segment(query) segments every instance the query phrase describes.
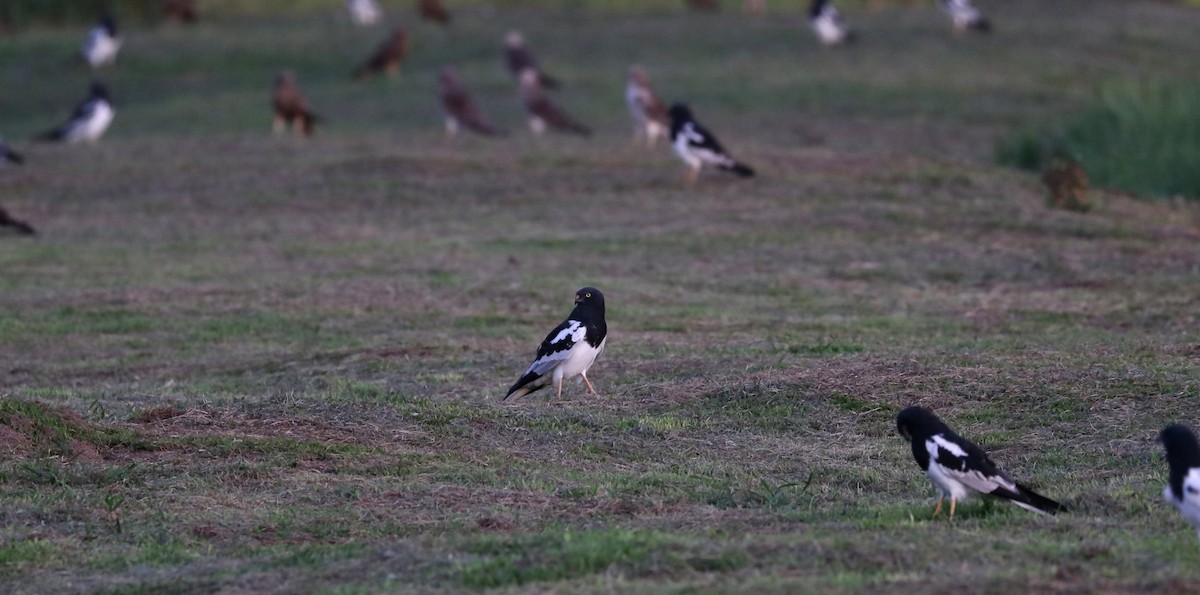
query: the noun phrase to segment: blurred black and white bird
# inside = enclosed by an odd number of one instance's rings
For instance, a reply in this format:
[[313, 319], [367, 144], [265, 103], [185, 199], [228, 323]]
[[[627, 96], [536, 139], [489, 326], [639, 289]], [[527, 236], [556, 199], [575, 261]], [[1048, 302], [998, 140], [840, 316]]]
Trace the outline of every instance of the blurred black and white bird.
[[670, 118], [667, 107], [655, 94], [650, 86], [647, 72], [640, 66], [635, 65], [630, 68], [626, 89], [626, 103], [634, 122], [634, 137], [636, 142], [644, 138], [648, 146], [653, 146], [659, 137], [668, 135], [670, 127]]
[[58, 127], [39, 136], [38, 140], [44, 140], [70, 143], [98, 141], [108, 129], [114, 118], [115, 112], [109, 98], [108, 90], [104, 83], [98, 81], [92, 83], [89, 97], [78, 105], [68, 120]]
[[35, 229], [27, 223], [13, 217], [2, 207], [0, 207], [0, 227], [11, 227], [18, 233], [31, 236], [36, 234]]
[[454, 136], [461, 127], [481, 135], [490, 136], [498, 135], [497, 131], [479, 108], [463, 85], [457, 72], [452, 66], [444, 66], [440, 73], [438, 94], [444, 110], [446, 132], [448, 136]]
[[525, 39], [521, 33], [516, 31], [510, 31], [505, 38], [505, 61], [510, 74], [519, 80], [524, 71], [531, 69], [537, 72], [539, 86], [548, 89], [556, 89], [560, 86], [558, 80], [542, 71], [536, 59], [526, 45]]
[[933, 516], [940, 514], [944, 498], [950, 498], [950, 518], [953, 518], [957, 501], [968, 498], [973, 491], [1009, 500], [1018, 506], [1040, 514], [1055, 514], [1066, 509], [1062, 504], [1043, 496], [1012, 480], [995, 465], [983, 450], [968, 440], [959, 436], [928, 409], [914, 406], [902, 410], [897, 418], [897, 427], [900, 434], [910, 441], [914, 459], [941, 493]]
[[557, 397], [561, 399], [563, 381], [579, 376], [591, 394], [595, 395], [596, 391], [586, 376], [587, 372], [604, 350], [607, 333], [604, 296], [599, 290], [591, 287], [584, 287], [575, 293], [575, 307], [567, 318], [546, 336], [537, 351], [533, 362], [516, 382], [512, 385], [503, 399], [518, 398], [553, 384], [557, 387]]
[[952, 20], [955, 31], [959, 33], [969, 30], [973, 30], [986, 33], [991, 30], [990, 22], [983, 13], [972, 4], [971, 0], [940, 0], [942, 9]]
[[687, 176], [688, 183], [695, 183], [703, 166], [710, 165], [729, 171], [743, 177], [754, 176], [754, 170], [748, 166], [737, 161], [726, 152], [715, 136], [696, 121], [687, 105], [680, 103], [672, 104], [669, 111], [670, 121], [670, 136], [675, 154], [688, 165]]
[[809, 12], [809, 20], [810, 26], [822, 44], [829, 46], [852, 42], [856, 39], [854, 33], [847, 27], [839, 10], [831, 4], [830, 0], [813, 0]]
[[541, 87], [539, 74], [537, 70], [531, 68], [525, 70], [520, 77], [519, 91], [522, 102], [528, 113], [530, 128], [534, 134], [540, 136], [545, 132], [547, 128], [577, 134], [583, 136], [588, 136], [592, 133], [590, 128], [574, 119], [552, 102]]
[[81, 49], [83, 58], [93, 69], [112, 64], [115, 60], [122, 43], [115, 19], [110, 13], [105, 12], [98, 23], [88, 31]]
[[369, 26], [377, 24], [382, 19], [382, 12], [376, 0], [346, 0], [346, 7], [350, 16], [351, 22], [360, 26]]
[[1159, 440], [1164, 444], [1169, 468], [1169, 482], [1163, 492], [1164, 499], [1179, 510], [1187, 520], [1193, 524], [1200, 535], [1200, 446], [1194, 433], [1186, 426], [1174, 424], [1167, 427], [1161, 432]]
[[24, 157], [10, 148], [2, 137], [0, 137], [0, 167], [10, 163], [13, 164], [22, 164], [24, 161]]

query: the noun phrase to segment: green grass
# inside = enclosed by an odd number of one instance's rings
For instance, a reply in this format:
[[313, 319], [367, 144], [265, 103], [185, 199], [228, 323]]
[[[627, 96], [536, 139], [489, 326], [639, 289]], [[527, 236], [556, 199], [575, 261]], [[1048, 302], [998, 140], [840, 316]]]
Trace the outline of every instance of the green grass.
[[1200, 85], [1171, 82], [1119, 82], [1104, 83], [1090, 105], [1048, 134], [1027, 129], [1002, 140], [997, 150], [997, 160], [1004, 164], [1034, 170], [1044, 167], [1053, 154], [1066, 154], [1080, 161], [1094, 185], [1117, 189], [1148, 197], [1182, 196], [1200, 200], [1200, 172], [1190, 165], [1200, 160]]
[[[209, 1], [210, 18], [193, 27], [129, 26], [120, 62], [105, 73], [119, 108], [111, 133], [98, 146], [49, 147], [24, 140], [68, 113], [91, 74], [70, 66], [80, 31], [37, 24], [0, 38], [0, 89], [0, 129], [28, 163], [0, 170], [0, 202], [42, 231], [36, 240], [0, 235], [0, 580], [12, 592], [514, 592], [764, 592], [961, 591], [1183, 591], [1200, 589], [1200, 541], [1160, 496], [1167, 472], [1154, 436], [1168, 422], [1198, 423], [1196, 211], [1192, 207], [1101, 190], [1087, 215], [1047, 210], [1034, 176], [994, 164], [993, 146], [1018, 127], [1070, 121], [1111, 81], [1200, 79], [1193, 10], [1165, 2], [991, 2], [996, 35], [956, 37], [932, 2], [843, 5], [863, 42], [845, 51], [821, 49], [809, 35], [801, 6], [772, 3], [770, 19], [746, 17], [732, 0], [722, 15], [688, 14], [680, 2], [451, 2], [457, 21], [448, 31], [415, 21], [409, 1], [387, 5], [414, 36], [413, 56], [398, 78], [353, 84], [347, 74], [382, 33], [350, 28], [338, 2], [300, 2], [289, 16], [270, 14], [281, 5]], [[1066, 503], [1074, 512], [1049, 520], [998, 502], [963, 502], [955, 521], [930, 518], [936, 495], [895, 430], [895, 412], [913, 403], [931, 407], [1017, 478]], [[633, 147], [621, 95], [624, 74], [631, 63], [643, 62], [664, 99], [686, 99], [732, 151], [761, 172], [750, 181], [708, 172], [690, 189], [669, 150]], [[606, 291], [611, 339], [589, 376], [600, 396], [568, 383], [561, 401], [545, 390], [508, 404], [498, 400], [584, 284]], [[598, 131], [594, 138], [530, 137], [497, 48], [509, 28], [522, 28], [545, 66], [565, 81], [553, 98]], [[441, 64], [454, 63], [507, 138], [443, 138], [434, 77]], [[270, 79], [290, 67], [327, 124], [309, 141], [269, 136]]]

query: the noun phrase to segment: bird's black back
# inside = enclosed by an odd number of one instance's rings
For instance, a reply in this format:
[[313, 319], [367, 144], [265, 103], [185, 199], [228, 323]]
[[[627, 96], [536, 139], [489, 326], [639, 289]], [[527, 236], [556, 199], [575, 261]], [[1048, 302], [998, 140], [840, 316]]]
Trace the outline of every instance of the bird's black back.
[[913, 406], [905, 409], [897, 417], [898, 431], [910, 440], [914, 457], [921, 468], [927, 470], [930, 463], [930, 456], [926, 444], [933, 436], [940, 435], [947, 441], [954, 443], [962, 449], [966, 456], [958, 456], [942, 448], [938, 460], [942, 466], [955, 469], [966, 469], [977, 470], [989, 475], [1001, 475], [1000, 471], [981, 448], [970, 441], [958, 435], [933, 413], [925, 408]]
[[105, 13], [101, 16], [100, 25], [105, 29], [109, 36], [116, 37], [118, 32], [117, 25], [114, 17], [109, 13]]
[[670, 131], [672, 143], [690, 122], [692, 131], [698, 135], [700, 139], [689, 139], [689, 146], [706, 149], [718, 154], [725, 154], [725, 151], [715, 136], [698, 122], [694, 117], [689, 107], [684, 104], [676, 103], [669, 108], [669, 115], [671, 120]]
[[1184, 493], [1183, 483], [1192, 468], [1200, 468], [1200, 447], [1194, 434], [1188, 427], [1178, 424], [1173, 424], [1168, 426], [1161, 432], [1159, 440], [1163, 443], [1166, 450], [1169, 469], [1169, 485], [1177, 500], [1182, 500]]
[[813, 0], [813, 1], [810, 7], [809, 14], [810, 19], [818, 17], [824, 9], [825, 6], [828, 2], [828, 0]]

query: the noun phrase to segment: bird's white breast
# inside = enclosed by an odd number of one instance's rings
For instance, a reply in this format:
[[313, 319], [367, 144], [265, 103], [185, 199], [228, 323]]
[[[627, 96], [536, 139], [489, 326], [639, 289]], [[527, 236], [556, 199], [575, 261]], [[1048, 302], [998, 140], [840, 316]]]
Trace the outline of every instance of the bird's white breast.
[[836, 14], [826, 10], [813, 20], [812, 25], [819, 39], [825, 44], [836, 44], [842, 42], [846, 34], [846, 30], [838, 21]]
[[83, 53], [90, 66], [96, 67], [113, 62], [120, 47], [120, 40], [109, 35], [103, 27], [97, 27], [91, 30], [83, 46]]
[[926, 441], [926, 449], [930, 457], [930, 461], [926, 473], [933, 483], [937, 486], [944, 496], [957, 500], [966, 499], [970, 494], [970, 490], [955, 478], [947, 474], [937, 459], [939, 446], [956, 456], [965, 456], [965, 452], [957, 445], [939, 436], [935, 436]]
[[114, 118], [115, 114], [111, 106], [107, 101], [97, 100], [88, 117], [82, 119], [74, 124], [65, 137], [67, 142], [96, 141], [104, 134]]
[[1183, 486], [1183, 497], [1180, 501], [1176, 499], [1170, 485], [1166, 486], [1163, 493], [1165, 499], [1174, 506], [1195, 526], [1200, 530], [1200, 468], [1192, 468], [1189, 473], [1184, 479]]

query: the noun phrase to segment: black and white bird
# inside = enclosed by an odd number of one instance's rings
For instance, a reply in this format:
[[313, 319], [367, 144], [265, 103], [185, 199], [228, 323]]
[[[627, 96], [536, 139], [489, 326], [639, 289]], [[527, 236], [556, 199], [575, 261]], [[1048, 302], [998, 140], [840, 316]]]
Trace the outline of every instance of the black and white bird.
[[730, 171], [742, 177], [754, 176], [754, 170], [748, 166], [737, 161], [726, 152], [714, 135], [698, 123], [694, 118], [689, 107], [684, 104], [676, 103], [669, 109], [670, 123], [670, 136], [675, 154], [688, 165], [687, 178], [688, 184], [696, 182], [703, 166], [712, 165], [720, 169]]
[[90, 94], [87, 99], [78, 105], [68, 120], [60, 126], [38, 137], [41, 140], [75, 143], [83, 141], [94, 142], [100, 139], [107, 130], [113, 120], [115, 113], [108, 94], [107, 87], [101, 82], [92, 82]]
[[897, 418], [897, 427], [900, 434], [911, 442], [913, 455], [917, 463], [939, 490], [940, 496], [933, 516], [939, 515], [945, 498], [951, 499], [950, 518], [953, 518], [957, 501], [965, 499], [973, 492], [990, 495], [1009, 500], [1018, 506], [1040, 514], [1054, 514], [1067, 511], [1064, 506], [1012, 480], [998, 468], [981, 448], [955, 433], [928, 409], [914, 406], [902, 410]]
[[0, 166], [2, 166], [10, 163], [15, 164], [22, 164], [24, 160], [23, 156], [14, 151], [10, 148], [2, 137], [0, 137]]
[[597, 393], [586, 376], [587, 372], [605, 348], [607, 333], [604, 296], [599, 290], [591, 287], [584, 287], [575, 293], [575, 307], [567, 318], [546, 336], [537, 351], [533, 362], [523, 374], [511, 387], [503, 399], [517, 398], [554, 384], [557, 388], [558, 397], [561, 399], [563, 381], [579, 376], [593, 395]]
[[346, 6], [353, 24], [361, 26], [369, 26], [374, 25], [380, 21], [382, 16], [382, 11], [375, 0], [346, 0]]
[[654, 92], [650, 85], [648, 76], [645, 70], [640, 66], [635, 65], [630, 68], [626, 89], [626, 103], [634, 122], [635, 131], [634, 136], [636, 143], [644, 138], [648, 146], [653, 146], [659, 137], [667, 135], [670, 127], [670, 119], [666, 105]]
[[1169, 468], [1169, 482], [1163, 492], [1164, 499], [1179, 510], [1190, 523], [1194, 524], [1200, 536], [1200, 445], [1192, 431], [1185, 426], [1174, 424], [1167, 427], [1161, 432], [1159, 440], [1164, 445]]
[[523, 35], [517, 31], [511, 31], [505, 35], [505, 62], [510, 74], [519, 80], [526, 70], [532, 69], [537, 72], [539, 86], [548, 89], [555, 89], [559, 87], [559, 83], [557, 79], [545, 73], [538, 64], [537, 60], [527, 46]]
[[119, 36], [115, 18], [109, 13], [104, 13], [99, 22], [89, 30], [81, 49], [83, 58], [93, 69], [112, 64], [115, 60], [122, 43]]
[[831, 4], [829, 0], [813, 0], [808, 14], [810, 26], [822, 44], [828, 46], [837, 45], [854, 41], [856, 35], [847, 27], [839, 10]]
[[972, 4], [971, 0], [940, 0], [941, 7], [951, 19], [956, 32], [961, 33], [968, 30], [973, 30], [986, 33], [991, 30], [990, 22], [983, 13]]

